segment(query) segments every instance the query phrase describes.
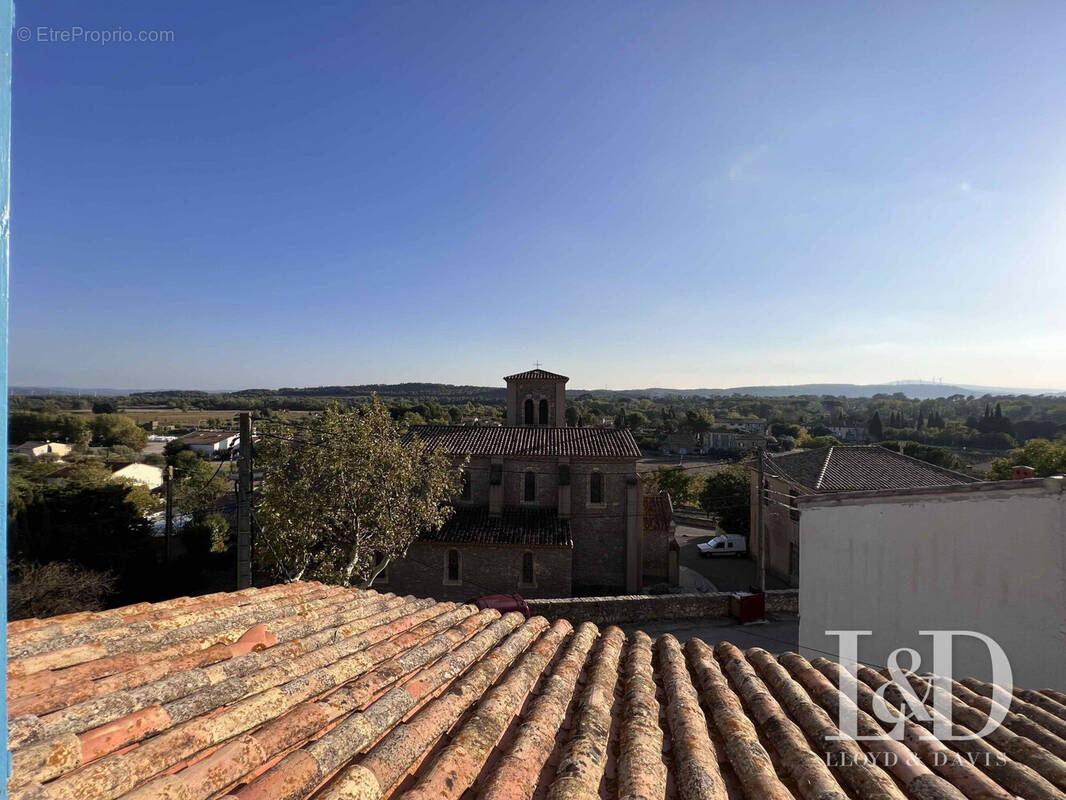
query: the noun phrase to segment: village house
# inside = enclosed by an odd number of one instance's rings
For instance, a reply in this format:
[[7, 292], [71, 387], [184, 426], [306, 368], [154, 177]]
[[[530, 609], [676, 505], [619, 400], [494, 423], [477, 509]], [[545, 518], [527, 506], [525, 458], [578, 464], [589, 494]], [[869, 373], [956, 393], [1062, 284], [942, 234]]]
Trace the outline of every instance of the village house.
[[[798, 586], [800, 577], [800, 514], [796, 502], [798, 497], [830, 492], [912, 488], [968, 484], [975, 482], [975, 478], [924, 462], [877, 445], [863, 446], [836, 446], [786, 454], [765, 456], [762, 501], [762, 519], [767, 573], [787, 582], [792, 586]], [[751, 466], [751, 523], [750, 552], [758, 556], [758, 506], [760, 499], [758, 489], [757, 464]]]
[[163, 486], [163, 469], [158, 466], [134, 462], [119, 464], [109, 464], [108, 466], [111, 471], [111, 480], [128, 480], [142, 484], [153, 490]]
[[670, 454], [676, 454], [683, 455], [696, 453], [700, 448], [700, 440], [696, 433], [690, 432], [675, 432], [667, 435], [664, 439], [660, 449], [661, 453], [665, 455]]
[[70, 444], [48, 441], [27, 441], [15, 448], [15, 452], [26, 456], [32, 460], [37, 460], [43, 458], [59, 459], [73, 452], [74, 447]]
[[752, 432], [740, 429], [741, 430], [712, 430], [704, 432], [701, 436], [701, 448], [704, 453], [722, 453], [739, 454], [753, 452], [760, 447], [765, 448], [770, 438], [761, 432]]
[[748, 416], [749, 417], [728, 418], [716, 419], [715, 422], [716, 427], [723, 428], [730, 428], [738, 430], [742, 430], [751, 433], [765, 433], [767, 429], [767, 421], [758, 417]]
[[866, 427], [857, 425], [833, 425], [827, 426], [832, 436], [845, 443], [851, 444], [856, 443], [866, 443], [870, 442], [870, 437]]
[[119, 462], [102, 464], [98, 462], [83, 462], [65, 466], [48, 474], [45, 479], [47, 485], [64, 485], [79, 472], [94, 463], [106, 468], [111, 473], [107, 480], [113, 481], [126, 480], [147, 486], [151, 490], [159, 489], [163, 484], [163, 471], [161, 467], [135, 462]]
[[[636, 467], [641, 452], [629, 430], [566, 427], [565, 376], [538, 369], [507, 376], [507, 425], [491, 427], [442, 425], [412, 426], [409, 436], [466, 462], [462, 494], [454, 499], [455, 515], [440, 530], [427, 533], [411, 545], [405, 558], [392, 563], [373, 585], [401, 593], [421, 593], [443, 599], [465, 599], [492, 593], [519, 593], [531, 597], [564, 597], [573, 594], [611, 594], [640, 591], [644, 585], [664, 577], [660, 567], [650, 582], [644, 574], [643, 498]], [[657, 536], [651, 546], [667, 548], [669, 543]], [[666, 563], [665, 552], [655, 562]]]
[[235, 446], [239, 439], [238, 433], [219, 431], [196, 431], [178, 438], [175, 441], [200, 455], [210, 459], [225, 453]]

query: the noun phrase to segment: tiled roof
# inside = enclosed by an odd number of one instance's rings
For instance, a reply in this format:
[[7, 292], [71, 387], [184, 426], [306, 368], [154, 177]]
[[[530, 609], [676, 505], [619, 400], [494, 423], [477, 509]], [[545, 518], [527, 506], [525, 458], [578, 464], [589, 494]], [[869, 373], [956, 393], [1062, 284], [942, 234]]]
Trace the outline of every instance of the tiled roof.
[[507, 376], [503, 379], [506, 381], [523, 380], [559, 380], [568, 381], [569, 377], [555, 373], [540, 369], [535, 369]]
[[854, 491], [913, 488], [962, 484], [976, 482], [975, 478], [918, 460], [877, 445], [835, 446], [807, 451], [767, 457], [767, 470], [791, 479], [812, 490], [819, 492]]
[[[959, 755], [910, 720], [902, 743], [885, 738], [858, 743], [840, 735], [832, 720], [841, 698], [834, 684], [852, 679], [832, 662], [706, 643], [604, 629], [459, 605], [306, 583], [12, 623], [8, 630], [13, 800], [208, 800], [332, 800], [476, 798], [480, 800], [594, 800], [600, 798], [695, 800], [965, 800], [1061, 799], [1066, 788], [1066, 695], [1017, 690], [1004, 724], [983, 739], [950, 742]], [[974, 732], [985, 726], [989, 685], [964, 679], [947, 699], [956, 724]], [[869, 714], [885, 678], [861, 667], [857, 690], [859, 731], [865, 736], [883, 731]], [[890, 705], [902, 702], [897, 689], [881, 692]], [[927, 687], [914, 677], [919, 697]]]
[[550, 546], [572, 546], [569, 520], [560, 518], [555, 511], [529, 508], [505, 508], [500, 517], [490, 517], [487, 509], [481, 508], [474, 509], [458, 508], [448, 522], [439, 530], [423, 534], [421, 538], [428, 541], [456, 543], [533, 545]]
[[529, 455], [533, 456], [602, 457], [640, 458], [640, 450], [629, 430], [597, 428], [503, 426], [493, 427], [427, 425], [411, 427], [409, 432], [433, 448], [460, 455], [499, 456]]

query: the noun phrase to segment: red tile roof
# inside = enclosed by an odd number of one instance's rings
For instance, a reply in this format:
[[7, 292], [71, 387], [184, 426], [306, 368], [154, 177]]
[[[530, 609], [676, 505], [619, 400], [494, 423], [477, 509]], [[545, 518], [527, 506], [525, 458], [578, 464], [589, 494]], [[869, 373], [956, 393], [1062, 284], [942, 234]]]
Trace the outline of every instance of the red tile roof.
[[537, 368], [533, 370], [526, 371], [503, 377], [505, 381], [528, 380], [559, 380], [568, 381], [569, 377]]
[[448, 543], [503, 544], [549, 546], [572, 546], [569, 520], [560, 518], [553, 509], [513, 508], [503, 509], [501, 516], [492, 517], [486, 508], [458, 508], [446, 524], [436, 531], [421, 534], [421, 540]]
[[[303, 583], [11, 623], [8, 630], [12, 763], [11, 800], [196, 800], [326, 800], [476, 798], [483, 800], [579, 800], [630, 798], [802, 800], [964, 800], [1063, 799], [1066, 781], [1066, 695], [1017, 689], [1006, 723], [982, 740], [952, 742], [960, 757], [911, 721], [904, 742], [836, 739], [837, 684], [854, 680], [832, 662], [706, 643], [604, 630], [460, 605]], [[984, 727], [990, 686], [968, 679], [952, 687], [953, 720], [972, 731]], [[886, 679], [863, 667], [858, 672], [858, 722], [864, 735], [882, 731], [869, 714]], [[898, 688], [880, 692], [890, 704], [900, 703]], [[929, 688], [915, 676], [919, 696]]]
[[907, 456], [877, 445], [836, 446], [786, 454], [767, 456], [766, 467], [770, 474], [779, 474], [817, 492], [856, 491], [954, 485], [976, 482], [975, 478]]
[[640, 458], [641, 453], [631, 433], [627, 430], [597, 428], [500, 426], [496, 427], [427, 425], [411, 427], [408, 435], [417, 437], [431, 447], [459, 455], [492, 456], [606, 457]]

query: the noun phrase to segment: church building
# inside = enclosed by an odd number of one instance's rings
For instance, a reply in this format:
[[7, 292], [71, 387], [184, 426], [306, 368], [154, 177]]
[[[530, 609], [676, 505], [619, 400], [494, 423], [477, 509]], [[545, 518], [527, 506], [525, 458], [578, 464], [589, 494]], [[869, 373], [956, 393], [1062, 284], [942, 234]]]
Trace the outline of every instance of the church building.
[[566, 376], [536, 369], [504, 377], [507, 387], [506, 425], [493, 427], [445, 425], [413, 426], [409, 433], [429, 447], [449, 453], [459, 460], [467, 458], [461, 495], [454, 499], [455, 514], [447, 524], [413, 543], [406, 558], [393, 563], [374, 586], [391, 592], [427, 595], [440, 599], [465, 600], [490, 593], [518, 593], [532, 598], [636, 592], [649, 580], [644, 568], [643, 499], [636, 469], [641, 453], [629, 430], [566, 426]]

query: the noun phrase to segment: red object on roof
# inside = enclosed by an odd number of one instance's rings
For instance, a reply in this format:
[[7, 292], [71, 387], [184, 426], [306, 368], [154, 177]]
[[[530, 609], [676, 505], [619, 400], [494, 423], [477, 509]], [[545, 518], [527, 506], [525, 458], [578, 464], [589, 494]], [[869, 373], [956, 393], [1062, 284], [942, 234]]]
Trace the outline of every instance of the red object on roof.
[[491, 594], [479, 598], [471, 602], [480, 610], [494, 609], [503, 614], [511, 612], [522, 613], [526, 619], [530, 618], [530, 610], [524, 599], [519, 594]]

